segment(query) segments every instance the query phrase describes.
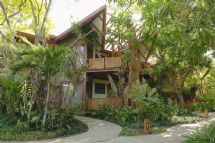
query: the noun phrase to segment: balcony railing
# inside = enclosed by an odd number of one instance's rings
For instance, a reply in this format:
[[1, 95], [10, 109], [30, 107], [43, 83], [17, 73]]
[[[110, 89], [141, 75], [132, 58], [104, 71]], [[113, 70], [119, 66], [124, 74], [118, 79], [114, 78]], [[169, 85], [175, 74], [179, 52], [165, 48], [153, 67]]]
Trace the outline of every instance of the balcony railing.
[[121, 65], [121, 57], [108, 57], [104, 58], [95, 58], [89, 59], [89, 68], [90, 70], [97, 69], [104, 69], [119, 68]]
[[122, 99], [118, 97], [107, 97], [109, 98], [91, 99], [93, 98], [88, 99], [88, 108], [92, 110], [95, 109], [97, 109], [100, 105], [104, 105], [105, 104], [110, 106], [113, 107], [118, 108], [116, 107], [121, 107], [122, 105]]

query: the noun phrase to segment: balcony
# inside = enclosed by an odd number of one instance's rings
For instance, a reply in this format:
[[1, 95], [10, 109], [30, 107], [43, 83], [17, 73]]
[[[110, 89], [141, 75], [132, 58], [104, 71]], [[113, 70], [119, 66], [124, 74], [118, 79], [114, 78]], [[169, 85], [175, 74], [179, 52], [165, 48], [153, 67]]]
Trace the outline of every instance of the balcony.
[[104, 58], [95, 58], [89, 59], [88, 64], [89, 70], [99, 70], [110, 69], [119, 68], [121, 65], [121, 57], [108, 57]]
[[117, 108], [122, 106], [122, 99], [118, 97], [106, 97], [108, 98], [103, 98], [91, 99], [93, 98], [88, 99], [88, 109], [93, 110], [93, 109], [97, 109], [100, 105], [105, 105], [103, 104], [111, 106], [113, 108]]

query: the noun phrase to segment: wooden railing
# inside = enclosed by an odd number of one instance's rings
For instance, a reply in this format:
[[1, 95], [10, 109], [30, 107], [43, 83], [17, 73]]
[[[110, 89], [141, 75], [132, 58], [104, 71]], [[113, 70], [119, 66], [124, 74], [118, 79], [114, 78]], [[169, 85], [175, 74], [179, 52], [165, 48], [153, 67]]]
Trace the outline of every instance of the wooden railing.
[[90, 70], [95, 69], [104, 69], [117, 68], [121, 66], [121, 57], [108, 57], [104, 58], [95, 58], [89, 59], [88, 63], [89, 63], [88, 65]]
[[96, 109], [100, 106], [99, 105], [107, 104], [105, 105], [110, 105], [112, 107], [116, 107], [114, 108], [121, 107], [122, 105], [122, 99], [118, 97], [110, 97], [106, 98], [100, 98], [88, 99], [88, 108], [91, 110]]
[[90, 69], [104, 69], [104, 63], [105, 65], [104, 58], [92, 58], [94, 59], [89, 59], [89, 66], [88, 64], [89, 68]]
[[105, 68], [114, 68], [122, 66], [121, 65], [121, 57], [106, 57], [105, 60]]

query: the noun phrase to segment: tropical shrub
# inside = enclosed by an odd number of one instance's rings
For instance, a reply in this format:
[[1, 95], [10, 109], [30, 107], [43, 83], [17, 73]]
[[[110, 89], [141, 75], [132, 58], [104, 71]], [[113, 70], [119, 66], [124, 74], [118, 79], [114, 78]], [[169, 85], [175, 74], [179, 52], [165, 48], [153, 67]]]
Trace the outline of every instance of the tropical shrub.
[[5, 114], [0, 114], [0, 140], [34, 140], [50, 138], [66, 135], [73, 134], [81, 133], [82, 132], [87, 131], [88, 127], [83, 123], [82, 122], [75, 119], [74, 120], [74, 115], [77, 111], [77, 106], [73, 107], [71, 107], [67, 109], [63, 110], [49, 109], [48, 111], [47, 120], [45, 128], [43, 128], [41, 120], [43, 116], [39, 113], [34, 113], [32, 119], [29, 123], [25, 121], [20, 120], [20, 116], [11, 117]]
[[212, 93], [212, 96], [211, 94], [207, 94], [199, 98], [203, 101], [200, 103], [201, 110], [203, 111], [205, 109], [209, 109], [207, 110], [211, 111], [215, 110], [215, 97]]
[[201, 129], [196, 130], [191, 136], [187, 136], [187, 140], [183, 143], [214, 143], [215, 141], [215, 124], [214, 124], [212, 125], [211, 125], [207, 127], [205, 127]]
[[19, 123], [15, 126], [7, 125], [9, 126], [4, 125], [0, 126], [0, 140], [9, 141], [15, 141], [13, 140], [20, 141], [29, 141], [43, 139], [47, 139], [62, 136], [68, 135], [81, 133], [88, 130], [87, 125], [78, 120], [74, 119], [70, 124], [70, 129], [64, 128], [60, 128], [55, 130], [49, 131], [45, 131], [36, 130], [28, 128], [28, 123], [21, 122]]
[[135, 122], [137, 121], [137, 114], [136, 110], [133, 110], [129, 107], [121, 107], [123, 108], [115, 109], [112, 111], [111, 120], [116, 123], [122, 126], [124, 126], [126, 123]]
[[159, 113], [160, 109], [158, 104], [156, 103], [145, 103], [144, 105], [144, 109], [143, 107], [138, 109], [138, 115], [139, 119], [149, 119], [153, 121], [157, 120], [159, 117]]
[[19, 118], [16, 116], [10, 116], [6, 114], [2, 113], [0, 115], [0, 126], [7, 125], [16, 125], [17, 122]]
[[110, 120], [111, 118], [111, 116], [112, 110], [110, 106], [105, 104], [101, 104], [103, 105], [99, 105], [98, 109], [93, 111], [90, 111], [86, 114], [88, 115], [95, 118], [106, 120]]
[[160, 112], [156, 114], [159, 114], [159, 116], [158, 120], [160, 121], [164, 121], [165, 122], [170, 121], [173, 116], [176, 115], [178, 110], [177, 109], [177, 105], [173, 104], [166, 104], [163, 102], [161, 102], [159, 106], [160, 108]]
[[192, 112], [190, 107], [186, 105], [182, 105], [176, 104], [177, 114], [178, 116], [182, 116], [191, 115], [191, 111]]
[[20, 133], [27, 132], [30, 128], [28, 124], [29, 123], [23, 122], [18, 121], [14, 127], [13, 131], [15, 132], [13, 133], [19, 134]]
[[47, 115], [47, 121], [45, 127], [46, 130], [52, 130], [61, 129], [70, 130], [71, 128], [70, 124], [75, 120], [74, 117], [74, 116], [77, 111], [77, 106], [73, 106], [69, 107], [65, 109], [55, 110], [57, 109], [49, 109]]
[[6, 113], [10, 115], [15, 115], [15, 114], [20, 112], [19, 107], [20, 109], [21, 101], [22, 101], [21, 94], [21, 88], [22, 86], [20, 82], [16, 81], [11, 77], [13, 76], [7, 76], [5, 77], [1, 76], [0, 79], [0, 87], [2, 88], [2, 92], [0, 92], [0, 94], [1, 98], [2, 98], [0, 102], [2, 110], [5, 110], [5, 114]]
[[150, 88], [147, 83], [139, 84], [141, 83], [137, 83], [131, 86], [133, 87], [129, 90], [128, 96], [133, 98], [136, 100], [137, 106], [137, 110], [139, 118], [143, 119], [148, 118], [152, 120], [155, 120], [159, 118], [160, 107], [161, 101], [158, 94], [156, 89], [154, 88]]
[[98, 109], [91, 111], [87, 112], [87, 114], [86, 115], [91, 117], [98, 118], [104, 120], [110, 121], [120, 125], [123, 126], [128, 123], [131, 122], [136, 122], [137, 120], [137, 112], [136, 110], [132, 110], [130, 107], [124, 106], [126, 107], [112, 109], [109, 105], [103, 104], [105, 105], [100, 105]]

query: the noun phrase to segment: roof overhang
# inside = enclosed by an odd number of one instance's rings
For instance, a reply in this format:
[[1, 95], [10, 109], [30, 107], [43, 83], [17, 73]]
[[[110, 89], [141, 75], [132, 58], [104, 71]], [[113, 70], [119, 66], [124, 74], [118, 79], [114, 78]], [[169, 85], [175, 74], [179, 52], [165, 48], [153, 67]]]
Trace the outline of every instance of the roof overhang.
[[[104, 5], [102, 6], [87, 16], [78, 22], [78, 25], [81, 27], [85, 25], [91, 21], [95, 18], [102, 13], [106, 11], [106, 5]], [[58, 36], [56, 38], [56, 42], [58, 42], [64, 39], [72, 33], [74, 29], [72, 28], [74, 27], [70, 28], [65, 31]]]
[[[80, 27], [81, 27], [89, 23], [90, 22], [99, 15], [104, 12], [106, 12], [107, 7], [108, 6], [104, 5], [102, 6], [84, 18], [77, 23]], [[50, 36], [46, 37], [47, 43], [50, 44], [56, 44], [62, 40], [68, 37], [74, 30], [74, 28], [72, 27], [68, 29], [64, 31], [64, 32], [57, 36]], [[35, 35], [28, 33], [20, 31], [16, 31], [16, 34], [27, 38], [30, 42], [34, 41], [35, 37]]]

